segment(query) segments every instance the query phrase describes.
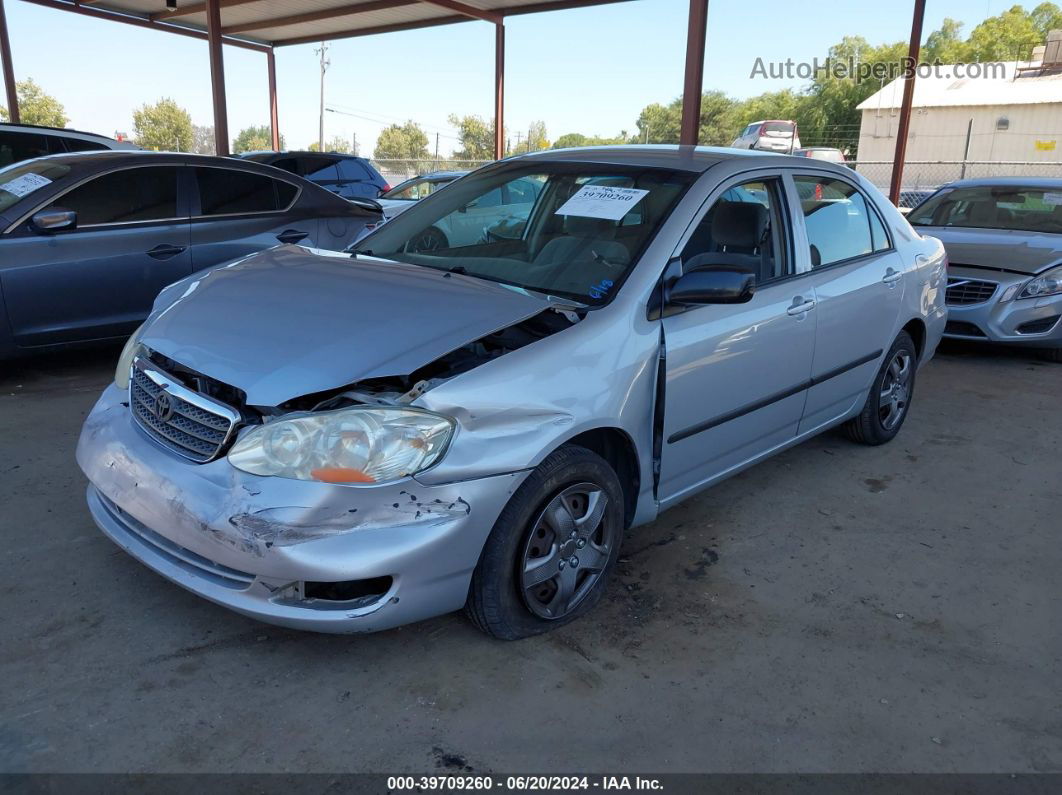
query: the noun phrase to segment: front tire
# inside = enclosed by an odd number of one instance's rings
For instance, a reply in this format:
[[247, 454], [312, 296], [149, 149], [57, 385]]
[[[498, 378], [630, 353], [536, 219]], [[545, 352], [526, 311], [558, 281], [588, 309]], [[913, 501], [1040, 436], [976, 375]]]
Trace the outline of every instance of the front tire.
[[413, 243], [412, 250], [416, 253], [432, 253], [436, 251], [448, 248], [448, 241], [446, 235], [440, 230], [434, 227], [430, 227], [415, 239]]
[[498, 639], [513, 640], [536, 635], [569, 623], [589, 611], [598, 602], [617, 559], [624, 528], [623, 491], [615, 472], [603, 458], [584, 448], [567, 445], [552, 453], [531, 473], [504, 508], [486, 542], [473, 576], [465, 612], [480, 630]]
[[1062, 363], [1062, 347], [1058, 348], [1042, 349], [1038, 351], [1040, 358], [1046, 361], [1057, 363]]
[[906, 418], [914, 390], [918, 358], [917, 349], [911, 337], [905, 332], [901, 332], [886, 356], [873, 384], [861, 413], [844, 424], [843, 428], [847, 436], [854, 442], [873, 446], [880, 445], [892, 440], [898, 433]]

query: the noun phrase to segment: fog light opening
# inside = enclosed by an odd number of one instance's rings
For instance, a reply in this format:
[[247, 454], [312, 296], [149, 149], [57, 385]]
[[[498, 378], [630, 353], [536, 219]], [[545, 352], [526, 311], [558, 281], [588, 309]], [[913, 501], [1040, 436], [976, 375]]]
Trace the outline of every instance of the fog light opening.
[[377, 601], [390, 590], [393, 580], [391, 576], [364, 579], [332, 582], [304, 581], [303, 586], [303, 592], [304, 598], [331, 602], [339, 602], [356, 606], [361, 606], [371, 604]]

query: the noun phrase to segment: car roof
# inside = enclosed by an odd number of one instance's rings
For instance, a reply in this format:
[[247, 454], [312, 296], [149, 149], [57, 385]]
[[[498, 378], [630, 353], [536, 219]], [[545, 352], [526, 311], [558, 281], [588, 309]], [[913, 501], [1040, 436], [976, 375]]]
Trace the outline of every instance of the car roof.
[[461, 171], [455, 170], [453, 171], [438, 171], [426, 173], [410, 179], [442, 180], [444, 179], [451, 180], [456, 179], [471, 172], [462, 170]]
[[12, 129], [17, 130], [21, 129], [73, 134], [122, 143], [113, 137], [97, 133], [79, 130], [71, 128], [9, 122], [0, 122], [0, 129]]
[[308, 156], [328, 155], [342, 157], [358, 159], [360, 160], [365, 158], [352, 154], [333, 151], [327, 151], [323, 152], [308, 150], [258, 150], [239, 153], [239, 157], [246, 158], [253, 156], [255, 157]]
[[950, 188], [965, 187], [989, 187], [993, 186], [1012, 187], [1019, 187], [1058, 190], [1062, 190], [1062, 178], [1036, 177], [1017, 177], [1004, 177], [974, 178], [959, 180], [949, 183], [945, 186]]
[[[701, 173], [721, 162], [744, 160], [762, 160], [758, 165], [809, 168], [807, 158], [802, 158], [762, 151], [731, 148], [678, 145], [616, 145], [548, 150], [511, 157], [502, 162], [533, 160], [571, 162], [579, 162], [664, 168]], [[842, 168], [826, 161], [816, 161], [815, 167], [830, 168]], [[849, 169], [844, 169], [841, 173], [851, 173]]]

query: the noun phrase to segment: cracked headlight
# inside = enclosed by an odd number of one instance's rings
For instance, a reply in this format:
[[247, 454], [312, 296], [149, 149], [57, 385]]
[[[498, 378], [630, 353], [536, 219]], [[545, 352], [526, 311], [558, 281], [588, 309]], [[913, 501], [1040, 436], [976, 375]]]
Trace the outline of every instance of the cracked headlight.
[[1048, 271], [1027, 283], [1018, 295], [1018, 299], [1043, 297], [1062, 293], [1062, 265]]
[[143, 323], [133, 333], [126, 342], [120, 354], [116, 367], [114, 381], [116, 386], [123, 391], [128, 389], [129, 382], [133, 358], [135, 357], [139, 346], [139, 341], [143, 328]]
[[348, 408], [334, 411], [297, 414], [267, 423], [248, 432], [234, 446], [226, 458], [234, 467], [252, 474], [353, 485], [384, 483], [423, 471], [439, 460], [453, 435], [454, 422], [446, 417], [419, 409], [371, 406]]

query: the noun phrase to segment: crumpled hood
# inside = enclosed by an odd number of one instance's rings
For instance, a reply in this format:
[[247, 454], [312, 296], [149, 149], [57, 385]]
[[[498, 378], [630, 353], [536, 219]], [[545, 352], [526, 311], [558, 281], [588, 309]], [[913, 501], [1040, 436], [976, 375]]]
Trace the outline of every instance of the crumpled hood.
[[1007, 230], [992, 230], [968, 228], [919, 226], [915, 229], [921, 234], [936, 237], [944, 244], [950, 263], [956, 265], [971, 265], [1013, 271], [1033, 275], [1062, 260], [1062, 234], [1053, 234]]
[[192, 369], [244, 390], [250, 405], [275, 406], [293, 398], [343, 386], [367, 378], [408, 374], [462, 345], [531, 316], [549, 307], [545, 299], [478, 279], [377, 259], [316, 252], [284, 245], [173, 284], [161, 293], [140, 339], [144, 345]]

